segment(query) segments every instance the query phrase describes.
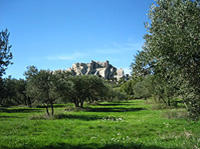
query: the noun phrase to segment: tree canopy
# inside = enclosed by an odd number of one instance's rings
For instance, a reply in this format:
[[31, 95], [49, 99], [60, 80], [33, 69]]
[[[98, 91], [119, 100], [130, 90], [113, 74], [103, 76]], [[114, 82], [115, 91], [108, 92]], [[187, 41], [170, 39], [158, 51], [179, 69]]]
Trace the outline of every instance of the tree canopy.
[[[137, 57], [138, 61], [134, 63], [133, 68], [136, 69], [135, 72], [143, 72], [143, 74], [150, 71], [150, 73], [156, 76], [157, 82], [164, 82], [159, 86], [162, 88], [168, 86], [165, 90], [172, 95], [176, 92], [180, 96], [183, 98], [187, 108], [191, 115], [192, 116], [196, 117], [200, 115], [200, 82], [200, 38], [200, 0], [156, 0], [154, 6], [153, 4], [149, 12], [150, 24], [147, 23], [146, 26], [148, 32], [145, 36], [145, 44], [143, 50]], [[159, 79], [162, 81], [158, 81]]]
[[11, 46], [9, 43], [9, 37], [10, 33], [9, 35], [7, 28], [5, 31], [0, 32], [0, 77], [4, 74], [6, 69], [8, 65], [12, 63], [11, 60], [13, 56], [12, 55], [11, 50], [10, 52]]

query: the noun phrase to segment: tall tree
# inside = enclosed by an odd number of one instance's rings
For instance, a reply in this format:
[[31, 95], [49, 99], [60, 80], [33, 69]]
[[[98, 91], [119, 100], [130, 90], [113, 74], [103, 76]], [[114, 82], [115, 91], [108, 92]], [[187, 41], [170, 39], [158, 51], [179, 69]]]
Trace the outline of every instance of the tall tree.
[[12, 57], [13, 57], [11, 51], [10, 53], [11, 45], [9, 45], [9, 34], [7, 29], [4, 31], [0, 32], [0, 103], [3, 97], [3, 95], [5, 92], [3, 88], [4, 88], [3, 86], [3, 82], [2, 77], [4, 73], [5, 75], [5, 71], [8, 65], [12, 63], [11, 61]]
[[11, 49], [11, 45], [9, 45], [9, 37], [10, 33], [9, 35], [7, 28], [5, 31], [0, 32], [0, 77], [2, 77], [2, 76], [5, 72], [6, 69], [8, 65], [12, 63], [11, 61], [12, 57], [13, 57], [11, 52], [10, 49]]
[[200, 64], [200, 0], [156, 0], [156, 4], [152, 6], [149, 12], [149, 17], [151, 20], [151, 24], [146, 26], [149, 33], [145, 35], [145, 47], [144, 51], [151, 59], [149, 60], [154, 62], [154, 74], [160, 76], [160, 78], [163, 78], [175, 86], [179, 88], [179, 92], [182, 96], [184, 100], [188, 110], [192, 116], [196, 117], [200, 116]]

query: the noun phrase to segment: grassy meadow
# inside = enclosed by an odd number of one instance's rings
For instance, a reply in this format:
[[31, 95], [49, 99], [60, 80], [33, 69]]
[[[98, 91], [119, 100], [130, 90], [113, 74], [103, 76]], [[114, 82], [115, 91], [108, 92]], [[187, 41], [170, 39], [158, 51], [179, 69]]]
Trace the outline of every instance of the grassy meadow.
[[[0, 107], [0, 149], [125, 149], [172, 149], [196, 149], [200, 148], [200, 122], [195, 122], [181, 118], [182, 117], [172, 118], [177, 113], [175, 109], [156, 110], [152, 108], [152, 104], [148, 103], [144, 100], [128, 100], [130, 101], [114, 102], [104, 102], [94, 105], [85, 105], [86, 108], [77, 110], [73, 108], [73, 104], [61, 105], [56, 105], [54, 118], [45, 118], [45, 108], [10, 107], [8, 108]], [[184, 113], [182, 109], [178, 109], [179, 113]]]

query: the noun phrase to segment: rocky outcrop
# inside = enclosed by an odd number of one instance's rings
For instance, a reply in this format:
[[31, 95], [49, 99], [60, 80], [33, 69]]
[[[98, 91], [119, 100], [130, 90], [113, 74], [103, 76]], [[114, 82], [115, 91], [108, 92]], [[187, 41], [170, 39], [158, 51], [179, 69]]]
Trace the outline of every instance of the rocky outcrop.
[[108, 80], [112, 80], [116, 79], [117, 80], [121, 80], [119, 79], [125, 77], [123, 69], [118, 69], [110, 64], [109, 65], [109, 61], [103, 62], [90, 61], [92, 62], [90, 63], [77, 63], [73, 64], [71, 68], [70, 68], [66, 70], [70, 72], [74, 75], [96, 75], [103, 78]]

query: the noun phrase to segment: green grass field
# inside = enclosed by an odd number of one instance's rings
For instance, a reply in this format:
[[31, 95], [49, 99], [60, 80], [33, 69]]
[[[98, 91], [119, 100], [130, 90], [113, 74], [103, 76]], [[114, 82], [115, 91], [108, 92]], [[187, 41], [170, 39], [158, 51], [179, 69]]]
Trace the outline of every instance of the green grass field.
[[0, 148], [3, 149], [76, 149], [141, 149], [145, 148], [149, 149], [162, 149], [166, 148], [175, 149], [196, 149], [200, 148], [200, 122], [194, 122], [181, 119], [167, 119], [164, 115], [172, 110], [152, 110], [152, 104], [145, 104], [145, 100], [131, 100], [133, 101], [115, 102], [110, 103], [106, 102], [96, 105], [88, 105], [86, 109], [80, 111], [64, 110], [68, 107], [73, 105], [57, 105], [55, 109], [56, 114], [54, 118], [44, 119], [45, 109], [41, 108], [32, 108], [16, 107], [6, 108], [0, 107]]

